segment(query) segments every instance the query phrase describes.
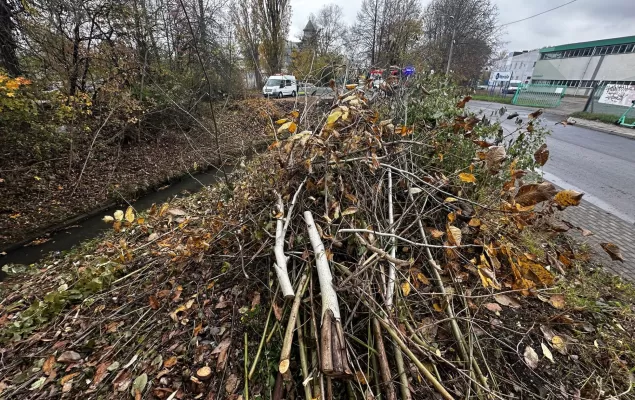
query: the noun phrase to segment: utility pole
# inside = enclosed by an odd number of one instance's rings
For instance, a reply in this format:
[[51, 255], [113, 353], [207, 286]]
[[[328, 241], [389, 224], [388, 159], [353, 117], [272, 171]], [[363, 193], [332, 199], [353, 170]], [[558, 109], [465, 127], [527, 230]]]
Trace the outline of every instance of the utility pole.
[[453, 27], [452, 38], [449, 53], [448, 61], [446, 69], [446, 76], [448, 76], [450, 71], [450, 69], [453, 53], [453, 49], [455, 40], [456, 30], [456, 25], [454, 20], [454, 16], [450, 16], [450, 18], [452, 22]]

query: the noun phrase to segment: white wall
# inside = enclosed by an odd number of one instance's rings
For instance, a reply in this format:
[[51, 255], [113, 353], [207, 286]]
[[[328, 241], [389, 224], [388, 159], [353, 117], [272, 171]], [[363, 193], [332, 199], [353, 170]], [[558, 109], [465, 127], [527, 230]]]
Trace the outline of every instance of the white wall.
[[533, 80], [580, 80], [629, 81], [635, 81], [635, 53], [607, 55], [605, 55], [597, 75], [593, 79], [593, 75], [602, 56], [568, 58], [549, 60], [539, 60], [533, 72]]

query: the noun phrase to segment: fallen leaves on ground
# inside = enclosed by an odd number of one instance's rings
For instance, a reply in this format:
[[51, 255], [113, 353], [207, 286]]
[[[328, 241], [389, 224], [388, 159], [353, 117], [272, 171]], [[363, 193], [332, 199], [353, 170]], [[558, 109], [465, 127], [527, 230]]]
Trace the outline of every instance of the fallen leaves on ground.
[[623, 262], [625, 261], [620, 249], [618, 246], [610, 242], [603, 242], [605, 243], [600, 243], [600, 245], [610, 257], [613, 261], [619, 261]]

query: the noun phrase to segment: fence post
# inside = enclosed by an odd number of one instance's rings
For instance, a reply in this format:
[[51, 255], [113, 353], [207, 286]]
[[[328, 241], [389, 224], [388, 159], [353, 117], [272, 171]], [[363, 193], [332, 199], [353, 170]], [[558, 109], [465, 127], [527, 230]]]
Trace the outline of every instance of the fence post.
[[590, 94], [588, 98], [583, 111], [586, 112], [588, 112], [589, 106], [591, 106], [591, 111], [589, 112], [593, 112], [592, 107], [593, 109], [593, 99], [598, 86], [599, 85], [594, 85]]

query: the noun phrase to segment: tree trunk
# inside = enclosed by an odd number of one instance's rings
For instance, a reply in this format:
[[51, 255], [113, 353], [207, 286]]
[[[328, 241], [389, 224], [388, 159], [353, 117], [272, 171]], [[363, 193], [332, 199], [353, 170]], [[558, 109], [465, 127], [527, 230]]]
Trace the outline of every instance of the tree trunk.
[[13, 11], [7, 0], [0, 0], [0, 66], [4, 68], [12, 76], [17, 76], [21, 74], [21, 72], [16, 52], [17, 46], [13, 34], [15, 27], [12, 17], [13, 17]]

